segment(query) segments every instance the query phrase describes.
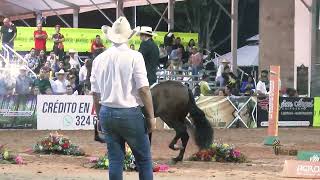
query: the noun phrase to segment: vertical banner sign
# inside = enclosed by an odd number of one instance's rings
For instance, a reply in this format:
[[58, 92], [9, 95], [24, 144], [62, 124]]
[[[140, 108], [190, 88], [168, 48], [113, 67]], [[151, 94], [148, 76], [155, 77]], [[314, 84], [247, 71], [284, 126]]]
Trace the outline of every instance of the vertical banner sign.
[[269, 100], [269, 106], [268, 125], [269, 123], [268, 130], [268, 136], [265, 142], [266, 145], [272, 145], [272, 144], [274, 140], [278, 135], [278, 128], [279, 108], [279, 99], [280, 71], [280, 66], [270, 66], [270, 81]]
[[316, 127], [320, 127], [320, 97], [315, 97], [314, 100], [314, 111], [313, 122], [313, 126]]

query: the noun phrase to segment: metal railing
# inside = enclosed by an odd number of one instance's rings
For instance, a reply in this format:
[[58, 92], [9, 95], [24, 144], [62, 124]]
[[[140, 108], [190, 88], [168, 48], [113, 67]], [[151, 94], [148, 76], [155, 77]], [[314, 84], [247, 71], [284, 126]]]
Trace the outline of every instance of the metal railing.
[[[204, 73], [208, 74], [217, 72], [217, 70], [218, 69], [212, 71], [208, 70], [201, 70], [198, 75], [192, 75], [192, 71], [191, 70], [181, 69], [158, 69], [157, 74], [158, 83], [159, 82], [169, 80], [173, 80], [178, 81], [185, 84], [189, 84], [189, 86], [192, 90], [201, 80], [203, 72]], [[218, 68], [219, 68], [220, 61], [221, 60], [217, 57], [222, 57], [218, 53], [214, 52], [213, 53], [214, 56], [210, 59], [203, 63], [204, 67], [210, 62], [216, 63], [215, 64], [217, 69]], [[210, 76], [208, 83], [212, 89], [216, 89], [217, 87], [215, 79], [215, 76]], [[240, 72], [239, 77], [240, 82], [244, 81], [243, 80], [244, 75], [245, 76], [249, 77], [249, 74], [248, 74], [240, 68], [238, 66], [237, 71]], [[255, 78], [253, 77], [254, 84], [256, 85], [257, 83]], [[210, 54], [212, 53], [208, 51], [209, 55]], [[215, 59], [218, 59], [219, 60], [215, 61]]]
[[[24, 58], [18, 53], [16, 51], [6, 44], [3, 47], [3, 48], [6, 52], [6, 56], [5, 54], [6, 58], [5, 56], [6, 62], [8, 64], [13, 64], [11, 63], [10, 62], [10, 58], [14, 58], [12, 57], [10, 57], [10, 52], [19, 59], [17, 60], [19, 60], [25, 63], [26, 64], [28, 64], [28, 61]], [[37, 77], [37, 74], [31, 69], [26, 65], [25, 67], [26, 67], [33, 77]]]
[[5, 61], [5, 57], [0, 53], [0, 59], [1, 57], [0, 61]]
[[9, 57], [10, 59], [9, 51], [6, 46], [7, 45], [2, 45], [2, 48], [4, 52], [3, 51], [3, 56], [2, 57], [6, 63], [9, 63]]
[[[157, 76], [158, 82], [162, 82], [164, 81], [171, 80], [178, 81], [184, 84], [188, 84], [191, 89], [193, 89], [202, 79], [202, 74], [205, 73], [209, 73], [212, 71], [202, 70], [200, 71], [198, 75], [192, 75], [192, 71], [191, 70], [179, 69], [158, 69], [157, 74]], [[216, 85], [215, 81], [208, 81], [209, 85], [213, 87], [214, 89], [216, 86]]]

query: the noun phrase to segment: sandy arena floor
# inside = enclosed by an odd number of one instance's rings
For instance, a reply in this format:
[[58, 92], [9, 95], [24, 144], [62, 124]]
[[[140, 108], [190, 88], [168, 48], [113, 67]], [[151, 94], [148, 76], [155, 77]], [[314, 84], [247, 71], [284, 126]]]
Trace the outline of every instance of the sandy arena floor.
[[[155, 173], [155, 179], [163, 180], [167, 179], [178, 180], [206, 180], [210, 179], [229, 180], [243, 180], [286, 179], [281, 177], [284, 160], [289, 159], [295, 159], [295, 157], [289, 156], [275, 156], [271, 147], [266, 147], [262, 143], [266, 133], [266, 129], [215, 129], [215, 139], [227, 143], [236, 145], [248, 158], [251, 162], [242, 164], [196, 162], [186, 161], [170, 167], [170, 171], [166, 173]], [[0, 144], [7, 144], [10, 149], [14, 151], [20, 152], [28, 165], [0, 165], [0, 180], [88, 180], [102, 180], [107, 179], [107, 171], [85, 168], [84, 165], [87, 161], [87, 157], [71, 157], [51, 155], [41, 155], [23, 153], [33, 145], [39, 138], [48, 135], [49, 131], [23, 130], [0, 130]], [[287, 148], [293, 148], [301, 150], [320, 150], [320, 129], [294, 128], [280, 128], [279, 133], [281, 143]], [[154, 160], [161, 163], [168, 163], [171, 158], [176, 156], [178, 152], [171, 151], [167, 147], [174, 134], [174, 131], [166, 131], [155, 131], [154, 136], [152, 150]], [[84, 149], [86, 153], [92, 156], [99, 156], [104, 154], [105, 150], [105, 145], [93, 141], [92, 135], [93, 131], [63, 131], [62, 134], [69, 137], [73, 143], [77, 144]], [[190, 142], [186, 152], [185, 159], [198, 150], [192, 141]], [[130, 173], [125, 173], [125, 179], [131, 180], [138, 179], [137, 173], [134, 172]]]

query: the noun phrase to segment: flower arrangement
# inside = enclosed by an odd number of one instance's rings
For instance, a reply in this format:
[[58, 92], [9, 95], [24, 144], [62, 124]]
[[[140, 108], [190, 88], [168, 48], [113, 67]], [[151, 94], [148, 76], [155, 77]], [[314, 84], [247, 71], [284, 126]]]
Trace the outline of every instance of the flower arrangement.
[[85, 154], [83, 150], [79, 148], [80, 147], [71, 143], [70, 139], [63, 137], [63, 135], [57, 133], [57, 132], [54, 134], [49, 133], [51, 134], [49, 136], [42, 139], [38, 142], [36, 144], [33, 148], [34, 153], [53, 154], [71, 155], [78, 156], [84, 156]]
[[225, 162], [231, 162], [240, 163], [247, 162], [247, 160], [245, 156], [238, 150], [234, 148], [234, 146], [228, 144], [218, 143], [213, 143], [210, 147], [209, 149], [202, 150], [192, 155], [190, 158], [191, 161], [206, 161]]
[[[124, 163], [123, 167], [124, 171], [137, 171], [137, 168], [135, 163], [135, 159], [133, 154], [132, 151], [129, 146], [126, 145], [125, 150], [125, 154]], [[90, 166], [91, 168], [100, 169], [109, 169], [109, 162], [108, 155], [106, 155], [104, 156], [99, 158], [95, 157], [90, 157], [89, 161], [91, 162], [89, 163], [94, 165]], [[157, 163], [153, 163], [153, 171], [156, 172], [166, 172], [169, 170], [169, 166], [164, 164], [158, 165]]]
[[13, 153], [7, 149], [6, 150], [5, 145], [0, 145], [0, 164], [6, 164], [10, 163], [11, 164], [24, 164], [23, 158], [20, 156]]
[[[123, 167], [125, 171], [134, 171], [136, 170], [135, 159], [130, 148], [127, 145], [125, 151], [124, 165]], [[108, 155], [98, 158], [92, 158], [90, 159], [90, 163], [94, 163], [94, 166], [93, 164], [92, 168], [101, 169], [108, 169], [109, 167], [109, 162]]]

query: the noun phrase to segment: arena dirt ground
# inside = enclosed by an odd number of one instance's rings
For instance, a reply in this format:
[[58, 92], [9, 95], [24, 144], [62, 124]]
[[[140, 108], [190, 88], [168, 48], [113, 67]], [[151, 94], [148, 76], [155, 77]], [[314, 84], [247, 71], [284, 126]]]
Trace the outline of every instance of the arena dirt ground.
[[[215, 129], [215, 140], [221, 140], [226, 143], [233, 144], [247, 156], [250, 162], [242, 164], [197, 162], [185, 161], [176, 165], [170, 166], [170, 171], [165, 173], [155, 173], [155, 179], [164, 180], [205, 180], [209, 179], [228, 180], [259, 180], [270, 179], [274, 180], [281, 179], [286, 179], [281, 176], [281, 172], [283, 168], [284, 160], [289, 159], [295, 159], [295, 157], [289, 156], [275, 156], [271, 147], [264, 146], [262, 142], [266, 134], [266, 129]], [[40, 155], [24, 153], [27, 150], [41, 137], [48, 135], [49, 131], [24, 130], [0, 130], [0, 144], [7, 144], [10, 149], [14, 151], [20, 152], [27, 163], [26, 165], [0, 165], [0, 180], [83, 180], [100, 180], [107, 179], [107, 171], [86, 168], [84, 165], [87, 161], [87, 157], [71, 157], [51, 155]], [[304, 128], [280, 128], [279, 133], [280, 139], [285, 148], [303, 150], [320, 150], [320, 129]], [[168, 130], [161, 130], [154, 133], [152, 151], [154, 160], [159, 163], [168, 163], [178, 152], [171, 151], [167, 147], [175, 132]], [[99, 156], [104, 154], [105, 150], [105, 145], [92, 141], [92, 131], [63, 131], [61, 133], [70, 138], [72, 142], [79, 145], [84, 149], [86, 153], [92, 156]], [[187, 148], [185, 159], [198, 150], [192, 141]], [[125, 173], [125, 179], [130, 180], [139, 179], [136, 172]]]

